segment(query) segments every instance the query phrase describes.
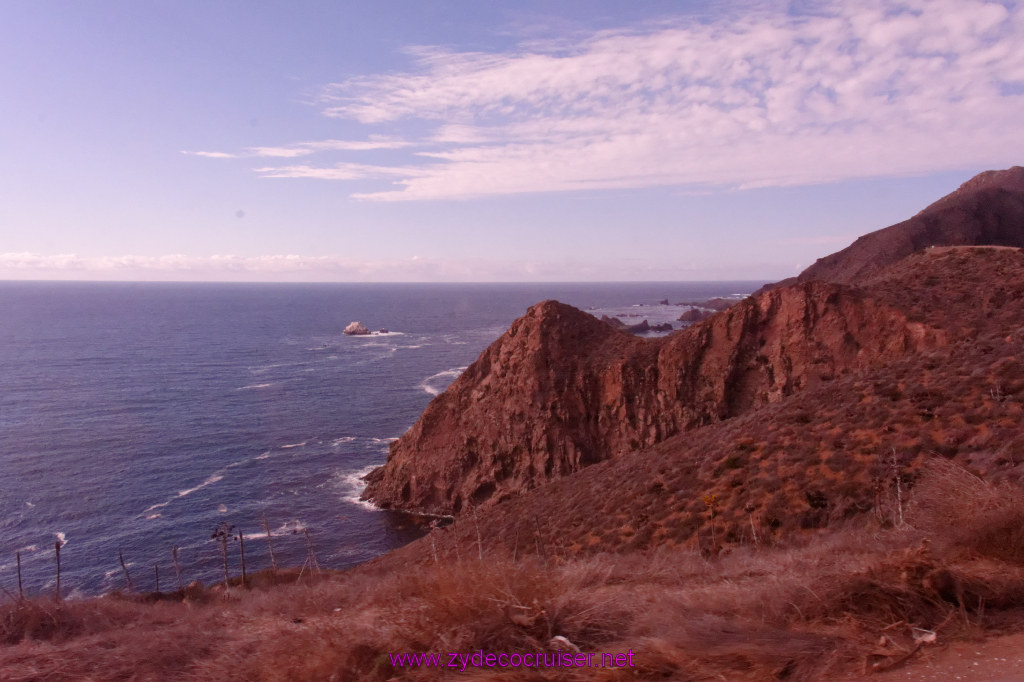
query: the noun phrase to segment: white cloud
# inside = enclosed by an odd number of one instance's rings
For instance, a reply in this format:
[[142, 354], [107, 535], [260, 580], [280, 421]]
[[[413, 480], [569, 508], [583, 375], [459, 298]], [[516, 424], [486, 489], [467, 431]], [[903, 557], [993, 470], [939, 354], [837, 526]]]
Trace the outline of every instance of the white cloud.
[[254, 147], [248, 147], [238, 153], [199, 151], [182, 151], [183, 154], [222, 159], [231, 158], [261, 157], [266, 158], [293, 158], [311, 155], [322, 152], [337, 151], [359, 151], [400, 149], [411, 145], [411, 143], [395, 138], [384, 136], [371, 136], [365, 140], [328, 140], [300, 142], [282, 146]]
[[391, 184], [358, 197], [374, 200], [442, 199], [501, 194], [665, 185], [754, 187], [817, 183], [864, 176], [910, 174], [985, 165], [994, 167], [1019, 163], [1024, 144], [1024, 126], [1019, 125], [1024, 83], [1024, 11], [1017, 2], [997, 3], [978, 0], [880, 0], [863, 3], [825, 2], [801, 17], [768, 10], [604, 32], [565, 44], [531, 44], [507, 53], [460, 52], [424, 47], [413, 52], [415, 67], [411, 72], [361, 77], [326, 87], [322, 101], [326, 115], [364, 124], [429, 128], [416, 142], [419, 153], [395, 166], [347, 164], [321, 169], [311, 166], [257, 170], [270, 177], [393, 178]]
[[198, 156], [206, 158], [226, 159], [231, 158], [237, 158], [238, 155], [230, 153], [220, 152], [196, 151], [192, 151], [182, 150], [182, 154]]
[[349, 180], [398, 176], [406, 177], [417, 175], [425, 171], [415, 168], [380, 166], [350, 163], [343, 163], [328, 167], [318, 167], [306, 165], [296, 165], [272, 167], [262, 167], [254, 169], [261, 177], [274, 178], [298, 178], [336, 180]]
[[686, 267], [674, 262], [656, 263], [648, 260], [638, 264], [634, 259], [619, 259], [603, 263], [574, 261], [565, 259], [522, 261], [491, 259], [444, 259], [416, 256], [400, 259], [364, 259], [329, 256], [276, 255], [248, 256], [226, 254], [206, 256], [176, 254], [157, 256], [136, 255], [85, 257], [72, 254], [0, 253], [0, 279], [24, 280], [221, 281], [342, 282], [473, 282], [496, 281], [632, 281], [640, 274], [648, 280], [709, 279], [747, 279], [758, 276], [766, 280], [790, 274], [789, 269], [778, 264], [747, 263], [726, 267], [714, 264]]

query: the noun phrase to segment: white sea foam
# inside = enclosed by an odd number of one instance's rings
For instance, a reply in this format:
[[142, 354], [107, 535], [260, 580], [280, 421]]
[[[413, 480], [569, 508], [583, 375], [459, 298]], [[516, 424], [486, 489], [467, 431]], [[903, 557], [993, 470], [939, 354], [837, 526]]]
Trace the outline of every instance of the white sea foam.
[[366, 482], [362, 479], [379, 465], [371, 465], [357, 471], [339, 474], [340, 483], [343, 489], [341, 499], [354, 505], [370, 510], [378, 510], [377, 506], [368, 501], [359, 498], [366, 486]]
[[27, 501], [25, 503], [27, 507], [31, 508], [35, 507], [35, 504], [31, 502]]
[[161, 508], [165, 507], [169, 504], [169, 500], [164, 502], [152, 505], [143, 511], [144, 514], [151, 511]]
[[290, 449], [304, 446], [309, 442], [304, 440], [303, 442], [291, 444], [287, 444], [280, 446], [280, 449]]
[[386, 331], [388, 332], [372, 331], [368, 334], [361, 334], [349, 335], [348, 338], [359, 339], [373, 338], [397, 336], [404, 336], [405, 332], [393, 331]]
[[179, 491], [177, 495], [179, 497], [184, 497], [190, 494], [222, 480], [224, 476], [218, 473], [215, 473], [207, 478], [199, 485], [189, 489]]
[[254, 458], [256, 460], [263, 460], [268, 459], [271, 455], [271, 453], [272, 452], [268, 451], [261, 454]]
[[55, 536], [59, 542], [63, 545], [67, 544], [66, 538], [66, 534], [62, 532], [57, 532], [56, 531]]
[[[306, 527], [304, 523], [297, 519], [287, 522], [276, 528], [271, 530], [270, 535], [273, 537], [279, 537], [293, 535], [302, 532]], [[262, 530], [243, 535], [246, 540], [261, 539], [265, 539], [267, 536], [266, 530]]]
[[227, 506], [223, 504], [219, 504], [221, 505], [218, 505], [218, 512], [222, 513], [226, 513], [228, 510]]
[[268, 387], [273, 386], [276, 382], [270, 382], [266, 383], [255, 384], [244, 386], [237, 390], [246, 390], [259, 389]]
[[343, 444], [351, 443], [357, 440], [357, 438], [352, 436], [346, 436], [335, 439], [331, 443], [331, 447], [336, 447]]
[[262, 374], [274, 369], [286, 367], [290, 367], [303, 363], [287, 362], [282, 363], [275, 363], [259, 367], [250, 367], [248, 368], [251, 373], [255, 375]]
[[37, 551], [37, 545], [33, 544], [21, 548], [15, 551], [22, 552], [33, 552]]
[[430, 395], [435, 396], [439, 395], [441, 391], [464, 371], [467, 367], [463, 366], [446, 370], [435, 374], [427, 378], [419, 384], [419, 387]]
[[159, 518], [163, 515], [159, 513], [154, 513], [156, 514], [150, 514], [145, 517], [148, 520]]

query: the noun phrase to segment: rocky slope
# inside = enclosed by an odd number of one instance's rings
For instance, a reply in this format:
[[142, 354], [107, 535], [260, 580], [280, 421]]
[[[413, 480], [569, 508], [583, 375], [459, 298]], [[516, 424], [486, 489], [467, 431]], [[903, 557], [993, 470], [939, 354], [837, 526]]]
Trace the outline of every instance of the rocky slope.
[[[865, 285], [864, 297], [890, 305], [929, 329], [942, 328], [948, 342], [921, 352], [899, 353], [872, 366], [817, 382], [775, 403], [668, 438], [654, 446], [622, 454], [488, 508], [472, 521], [461, 520], [434, 538], [438, 555], [454, 557], [482, 539], [487, 555], [557, 554], [564, 557], [596, 553], [640, 551], [677, 546], [713, 552], [731, 544], [771, 543], [794, 538], [802, 531], [832, 527], [864, 514], [890, 526], [901, 508], [895, 481], [901, 481], [904, 507], [913, 497], [919, 470], [928, 460], [951, 460], [988, 481], [1023, 482], [1024, 474], [1024, 254], [1020, 250], [971, 248], [919, 253], [886, 269]], [[413, 546], [396, 551], [394, 561], [400, 563], [431, 554]]]
[[817, 280], [848, 283], [855, 282], [915, 252], [935, 246], [997, 245], [1024, 247], [1024, 167], [1016, 166], [1006, 170], [984, 172], [967, 181], [957, 190], [935, 202], [910, 219], [892, 226], [864, 235], [844, 249], [820, 259], [793, 280], [786, 280], [774, 286]]
[[552, 300], [534, 306], [430, 405], [413, 428], [393, 445], [386, 465], [370, 474], [365, 496], [381, 506], [449, 514], [491, 500], [501, 500], [613, 456], [652, 445], [678, 433], [743, 413], [850, 371], [872, 366], [907, 352], [942, 345], [943, 334], [848, 286], [813, 282], [772, 291], [743, 302], [702, 323], [663, 339], [641, 340], [615, 330], [583, 312]]
[[[887, 270], [929, 246], [971, 244], [1024, 245], [1024, 168], [982, 174], [908, 221], [866, 236], [806, 270], [795, 283], [766, 290], [701, 323], [664, 338], [647, 340], [630, 337], [571, 307], [549, 300], [530, 309], [424, 412], [417, 424], [393, 445], [386, 464], [369, 475], [365, 497], [384, 507], [446, 514], [517, 496], [542, 484], [629, 451], [640, 450], [697, 427], [742, 415], [844, 375], [874, 368], [914, 351], [938, 348], [965, 332], [965, 320], [980, 308], [970, 300], [981, 292], [998, 294], [999, 304], [1018, 295], [993, 281], [987, 284], [962, 271], [955, 286], [947, 286], [949, 274], [932, 270], [893, 289]], [[953, 307], [941, 295], [955, 289], [966, 302], [960, 315], [947, 314]], [[921, 301], [928, 302], [934, 314], [922, 314]]]

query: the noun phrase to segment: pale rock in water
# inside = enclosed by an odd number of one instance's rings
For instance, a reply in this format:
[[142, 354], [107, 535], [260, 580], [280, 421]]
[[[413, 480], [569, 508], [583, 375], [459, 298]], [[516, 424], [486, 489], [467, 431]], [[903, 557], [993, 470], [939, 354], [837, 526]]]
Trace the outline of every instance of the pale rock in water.
[[344, 334], [349, 335], [367, 335], [371, 333], [367, 327], [360, 322], [354, 321], [347, 326], [343, 331]]

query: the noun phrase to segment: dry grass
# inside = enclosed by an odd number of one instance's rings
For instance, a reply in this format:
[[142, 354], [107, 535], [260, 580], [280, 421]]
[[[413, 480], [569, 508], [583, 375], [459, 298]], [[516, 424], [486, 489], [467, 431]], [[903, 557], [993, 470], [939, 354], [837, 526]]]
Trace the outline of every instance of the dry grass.
[[626, 554], [600, 554], [567, 560], [500, 557], [426, 563], [409, 570], [396, 562], [381, 562], [310, 584], [292, 584], [207, 596], [206, 602], [145, 602], [113, 597], [56, 603], [51, 600], [6, 603], [1, 612], [5, 645], [0, 648], [0, 667], [6, 680], [94, 679], [99, 680], [193, 679], [198, 680], [423, 680], [443, 678], [435, 668], [392, 668], [389, 652], [542, 652], [558, 634], [587, 652], [634, 653], [635, 669], [469, 670], [460, 679], [659, 679], [822, 680], [862, 666], [883, 633], [895, 646], [910, 646], [910, 629], [937, 630], [941, 641], [994, 628], [1020, 627], [1024, 595], [1024, 571], [1019, 564], [1018, 526], [1005, 521], [1024, 513], [1024, 501], [1018, 488], [990, 485], [954, 464], [938, 461], [925, 468], [908, 507], [909, 528], [883, 530], [869, 523], [805, 537], [788, 547], [743, 546], [710, 561], [691, 549], [669, 548]]

